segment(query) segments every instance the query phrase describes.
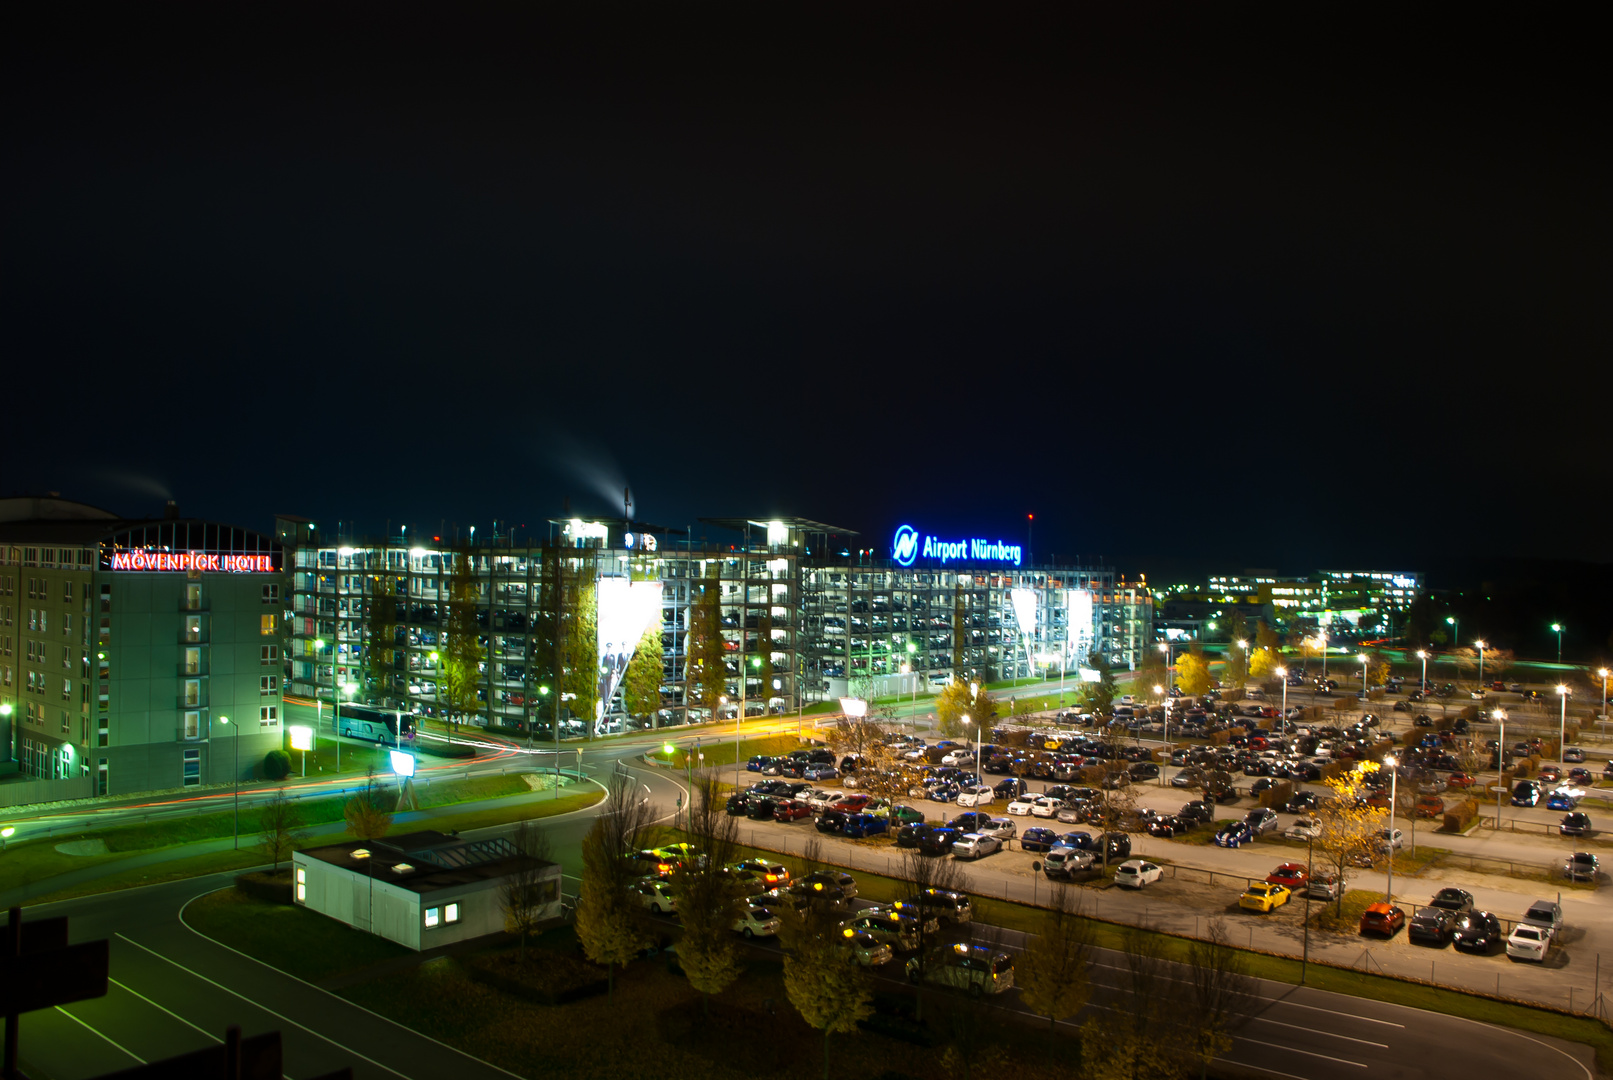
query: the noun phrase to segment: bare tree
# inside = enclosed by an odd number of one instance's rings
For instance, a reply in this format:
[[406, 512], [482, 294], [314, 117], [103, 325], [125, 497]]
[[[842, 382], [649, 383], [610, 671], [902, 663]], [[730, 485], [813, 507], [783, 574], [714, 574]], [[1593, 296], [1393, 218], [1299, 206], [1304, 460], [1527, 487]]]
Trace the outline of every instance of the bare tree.
[[606, 966], [609, 973], [608, 994], [613, 994], [615, 966], [625, 967], [650, 941], [642, 920], [642, 913], [627, 892], [636, 874], [637, 862], [629, 857], [649, 839], [660, 812], [641, 793], [641, 786], [629, 773], [617, 772], [608, 779], [604, 812], [597, 816], [583, 843], [583, 875], [576, 917], [576, 930], [589, 959]]
[[1207, 1076], [1208, 1063], [1230, 1051], [1233, 1033], [1252, 1013], [1257, 1001], [1244, 957], [1230, 945], [1223, 919], [1211, 919], [1206, 940], [1197, 941], [1190, 947], [1187, 960], [1187, 989], [1183, 1018], [1189, 1053], [1198, 1061], [1201, 1078]]
[[916, 919], [916, 966], [917, 982], [923, 986], [939, 926], [939, 919], [935, 907], [925, 904], [926, 896], [938, 891], [963, 892], [967, 881], [957, 862], [948, 856], [923, 856], [916, 847], [902, 850], [902, 858], [896, 869], [896, 878], [911, 890], [907, 896], [898, 899], [898, 911]]
[[872, 994], [865, 974], [858, 965], [847, 961], [833, 915], [821, 905], [807, 904], [799, 906], [785, 905], [777, 912], [780, 922], [779, 938], [784, 951], [784, 978], [787, 996], [806, 1022], [824, 1033], [823, 1077], [828, 1080], [830, 1073], [830, 1040], [833, 1034], [856, 1031], [856, 1022], [872, 1014]]
[[549, 835], [532, 821], [524, 820], [518, 823], [508, 838], [516, 852], [515, 861], [500, 888], [500, 900], [505, 913], [507, 930], [518, 935], [520, 959], [524, 962], [526, 939], [541, 921], [544, 908], [554, 900], [555, 882], [545, 874], [545, 869], [553, 863]]
[[273, 797], [260, 811], [260, 849], [272, 859], [274, 873], [278, 871], [278, 864], [289, 859], [296, 845], [306, 835], [298, 829], [302, 823], [301, 812], [287, 799], [284, 788], [277, 788]]
[[371, 841], [381, 838], [389, 831], [392, 815], [383, 808], [383, 791], [377, 782], [373, 767], [368, 771], [364, 790], [350, 799], [344, 809], [344, 816], [349, 833], [362, 840]]
[[1090, 998], [1089, 964], [1092, 946], [1092, 924], [1080, 914], [1079, 903], [1072, 890], [1060, 889], [1054, 893], [1053, 901], [1042, 916], [1039, 932], [1029, 938], [1019, 963], [1016, 982], [1021, 989], [1021, 999], [1032, 1011], [1047, 1016], [1054, 1029], [1059, 1020], [1077, 1014]]
[[1179, 1012], [1182, 997], [1158, 935], [1134, 926], [1124, 929], [1117, 1003], [1086, 1022], [1082, 1028], [1083, 1045], [1105, 1048], [1102, 1054], [1083, 1055], [1082, 1075], [1093, 1080], [1110, 1080], [1177, 1077], [1181, 1060]]

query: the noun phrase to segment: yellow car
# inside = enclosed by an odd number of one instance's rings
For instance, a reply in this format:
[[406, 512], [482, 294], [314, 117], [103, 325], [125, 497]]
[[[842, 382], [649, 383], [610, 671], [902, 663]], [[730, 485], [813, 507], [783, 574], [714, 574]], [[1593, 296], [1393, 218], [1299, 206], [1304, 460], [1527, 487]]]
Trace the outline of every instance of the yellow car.
[[1239, 899], [1239, 907], [1246, 909], [1268, 913], [1288, 902], [1292, 894], [1287, 886], [1269, 883], [1256, 883], [1251, 885]]

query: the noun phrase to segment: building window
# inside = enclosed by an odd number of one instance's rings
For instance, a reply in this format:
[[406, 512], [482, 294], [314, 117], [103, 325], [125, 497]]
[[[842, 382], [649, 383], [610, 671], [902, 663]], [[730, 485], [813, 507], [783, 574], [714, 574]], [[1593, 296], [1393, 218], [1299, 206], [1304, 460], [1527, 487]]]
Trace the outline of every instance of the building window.
[[271, 727], [278, 724], [277, 706], [262, 706], [260, 709], [260, 727]]
[[63, 684], [62, 698], [65, 700], [70, 700], [72, 696], [72, 689], [73, 685], [71, 679], [64, 679]]
[[202, 590], [200, 584], [188, 584], [186, 588], [185, 605], [186, 610], [197, 611], [201, 610]]
[[460, 918], [460, 905], [457, 903], [450, 903], [445, 906], [444, 911], [444, 920], [446, 924], [453, 924], [459, 922]]
[[63, 631], [64, 635], [71, 635], [72, 627], [72, 613], [66, 613], [63, 617]]
[[279, 601], [279, 588], [278, 584], [267, 584], [262, 587], [262, 602], [267, 603], [274, 603]]
[[438, 927], [440, 920], [440, 909], [435, 907], [425, 909], [424, 920], [424, 924], [427, 929]]
[[200, 675], [200, 660], [201, 654], [199, 648], [185, 648], [184, 653], [184, 674], [191, 675]]
[[96, 795], [108, 795], [109, 779], [109, 765], [107, 759], [99, 759], [98, 763], [96, 785]]
[[200, 738], [200, 711], [191, 710], [183, 713], [183, 723], [184, 739], [193, 740]]
[[100, 613], [105, 614], [110, 614], [112, 598], [112, 589], [110, 584], [102, 584], [100, 590]]
[[185, 620], [185, 641], [190, 642], [200, 642], [201, 638], [201, 616], [187, 616]]
[[61, 647], [62, 655], [62, 667], [65, 669], [71, 669], [72, 663], [72, 650], [70, 646], [65, 645]]
[[279, 650], [277, 645], [266, 645], [261, 647], [260, 653], [261, 663], [269, 664], [278, 662], [279, 656]]
[[271, 675], [260, 677], [260, 695], [272, 695], [278, 692], [278, 676]]
[[199, 786], [200, 760], [200, 748], [183, 750], [183, 786]]
[[70, 602], [73, 597], [73, 584], [71, 580], [63, 582], [63, 598], [64, 602]]
[[272, 614], [265, 614], [260, 617], [260, 634], [266, 636], [274, 635], [277, 631], [278, 617]]
[[183, 701], [186, 706], [200, 706], [200, 680], [194, 679], [186, 679], [183, 684]]
[[299, 902], [305, 902], [306, 898], [306, 868], [299, 867], [295, 869], [296, 900]]

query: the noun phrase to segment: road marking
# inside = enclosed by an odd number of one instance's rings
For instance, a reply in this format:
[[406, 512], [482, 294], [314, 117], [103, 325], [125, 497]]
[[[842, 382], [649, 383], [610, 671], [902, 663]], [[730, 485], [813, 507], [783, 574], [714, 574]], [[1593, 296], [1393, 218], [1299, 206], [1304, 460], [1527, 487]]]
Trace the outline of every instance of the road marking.
[[1341, 1035], [1336, 1033], [1273, 1020], [1263, 1016], [1254, 1016], [1250, 1018], [1251, 1022], [1260, 1022], [1295, 1029], [1338, 1039], [1346, 1040], [1381, 1049], [1389, 1049], [1387, 1044]]
[[1558, 1053], [1567, 1058], [1582, 1070], [1587, 1080], [1594, 1080], [1593, 1075], [1588, 1067], [1572, 1055], [1561, 1049], [1512, 1029], [1451, 1014], [1443, 1014], [1450, 1015], [1455, 1019], [1461, 1020], [1516, 1036]]
[[201, 939], [226, 950], [267, 969], [284, 978], [290, 979], [346, 1005], [364, 1012], [413, 1036], [431, 1042], [482, 1066], [511, 1077], [515, 1080], [525, 1080], [519, 1075], [442, 1041], [416, 1031], [389, 1017], [332, 993], [324, 988], [281, 970], [240, 950], [209, 937], [199, 932], [184, 919], [184, 911], [190, 902], [209, 893], [203, 892], [194, 896], [181, 907], [178, 916], [181, 925]]
[[1214, 1060], [1234, 1065], [1241, 1068], [1248, 1068], [1277, 1076], [1290, 1078], [1290, 1080], [1313, 1080], [1309, 1077], [1303, 1077], [1262, 1066], [1239, 1062], [1223, 1057], [1218, 1057]]
[[1269, 999], [1273, 1005], [1281, 1005], [1323, 1012], [1392, 1027], [1404, 1029], [1406, 1025], [1375, 1018], [1356, 1013], [1347, 1012], [1309, 1005], [1282, 998]]
[[1254, 1039], [1239, 1035], [1234, 1035], [1235, 1040], [1282, 1050], [1291, 1053], [1297, 1053], [1366, 1069], [1367, 1064], [1305, 1050], [1282, 1044], [1276, 1044]]
[[85, 1021], [60, 1006], [55, 1006], [56, 1010], [78, 1023], [110, 1044], [110, 1045], [142, 1064], [147, 1064], [146, 1060], [107, 1036]]
[[149, 1004], [217, 1042], [225, 1041], [211, 1032], [188, 1020], [117, 980], [109, 977], [108, 981], [112, 984], [137, 997]]
[[277, 1012], [230, 988], [197, 972], [118, 932], [117, 937], [201, 980], [222, 990], [260, 1009], [282, 1021], [297, 1027], [343, 1051], [405, 1080], [413, 1080], [407, 1075], [346, 1046], [311, 1028]]

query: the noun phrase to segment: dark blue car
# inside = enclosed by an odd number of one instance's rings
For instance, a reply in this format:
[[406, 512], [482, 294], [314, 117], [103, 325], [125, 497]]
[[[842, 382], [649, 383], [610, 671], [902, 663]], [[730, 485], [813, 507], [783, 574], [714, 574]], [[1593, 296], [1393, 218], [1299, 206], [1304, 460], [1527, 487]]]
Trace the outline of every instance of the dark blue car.
[[1020, 836], [1020, 847], [1027, 852], [1048, 852], [1058, 841], [1058, 835], [1051, 829], [1036, 827], [1027, 830]]
[[757, 755], [749, 759], [746, 765], [746, 770], [753, 772], [761, 772], [775, 760], [771, 756]]
[[1231, 821], [1223, 825], [1214, 835], [1214, 843], [1218, 846], [1229, 848], [1237, 848], [1253, 839], [1253, 831], [1248, 824], [1242, 821]]
[[842, 833], [846, 836], [852, 838], [861, 838], [886, 832], [888, 827], [888, 819], [873, 814], [859, 813], [849, 817], [842, 828]]

